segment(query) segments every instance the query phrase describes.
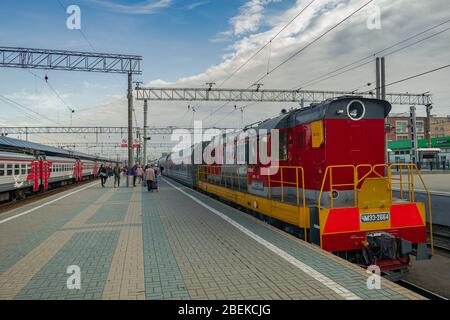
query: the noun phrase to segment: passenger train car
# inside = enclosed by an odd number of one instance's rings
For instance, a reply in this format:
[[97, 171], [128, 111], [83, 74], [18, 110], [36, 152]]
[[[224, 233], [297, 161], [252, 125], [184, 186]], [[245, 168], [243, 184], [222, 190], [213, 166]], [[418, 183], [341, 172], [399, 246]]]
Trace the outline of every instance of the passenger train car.
[[20, 140], [6, 137], [0, 137], [0, 202], [22, 198], [29, 194], [34, 193], [80, 181], [97, 177], [98, 168], [101, 163], [112, 164], [110, 160], [84, 154]]
[[[305, 108], [283, 111], [279, 116], [269, 119], [235, 134], [215, 137], [210, 145], [214, 150], [207, 152], [216, 162], [195, 164], [193, 154], [185, 157], [181, 163], [172, 161], [173, 153], [159, 160], [164, 175], [209, 194], [236, 205], [264, 220], [274, 224], [326, 250], [362, 266], [377, 265], [394, 279], [408, 269], [411, 255], [415, 255], [418, 260], [431, 258], [427, 245], [427, 220], [431, 215], [431, 205], [414, 201], [414, 175], [421, 175], [414, 164], [385, 164], [385, 119], [392, 107], [387, 101], [351, 96], [345, 96], [324, 101]], [[250, 151], [261, 147], [259, 140], [269, 141], [269, 146], [278, 134], [278, 160], [268, 164], [258, 155], [255, 162], [250, 161]], [[258, 133], [261, 129], [269, 131], [267, 136], [244, 134], [252, 131]], [[394, 198], [392, 191], [394, 186], [401, 189], [401, 198]], [[245, 154], [237, 151], [245, 146]], [[266, 154], [271, 157], [270, 147]]]

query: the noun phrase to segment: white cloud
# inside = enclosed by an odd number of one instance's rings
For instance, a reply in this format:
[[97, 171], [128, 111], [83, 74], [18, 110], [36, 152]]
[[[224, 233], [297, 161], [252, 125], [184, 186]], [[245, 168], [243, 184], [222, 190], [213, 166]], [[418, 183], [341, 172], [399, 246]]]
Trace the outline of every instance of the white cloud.
[[170, 6], [173, 0], [149, 0], [134, 4], [125, 4], [117, 3], [109, 1], [101, 0], [89, 0], [91, 3], [99, 5], [107, 9], [124, 13], [133, 14], [152, 14], [162, 9]]
[[239, 14], [229, 20], [232, 29], [219, 33], [215, 40], [219, 40], [231, 36], [242, 36], [256, 31], [260, 28], [262, 24], [264, 19], [264, 15], [265, 7], [271, 3], [282, 1], [280, 0], [250, 0], [239, 8]]
[[155, 79], [157, 80], [153, 80], [147, 83], [145, 86], [149, 86], [164, 87], [170, 86], [174, 84], [174, 82], [171, 82], [165, 81], [161, 79]]
[[192, 10], [198, 7], [206, 5], [210, 3], [210, 1], [208, 0], [206, 1], [200, 1], [189, 4], [184, 7], [187, 10]]

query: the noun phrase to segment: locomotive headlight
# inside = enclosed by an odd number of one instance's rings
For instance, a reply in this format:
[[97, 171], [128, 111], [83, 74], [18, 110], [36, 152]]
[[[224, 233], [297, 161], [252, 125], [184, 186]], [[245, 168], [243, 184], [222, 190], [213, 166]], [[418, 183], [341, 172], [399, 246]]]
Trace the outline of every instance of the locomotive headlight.
[[363, 103], [359, 100], [353, 100], [349, 102], [347, 106], [347, 114], [351, 119], [356, 121], [361, 119], [364, 117], [365, 113], [365, 107]]

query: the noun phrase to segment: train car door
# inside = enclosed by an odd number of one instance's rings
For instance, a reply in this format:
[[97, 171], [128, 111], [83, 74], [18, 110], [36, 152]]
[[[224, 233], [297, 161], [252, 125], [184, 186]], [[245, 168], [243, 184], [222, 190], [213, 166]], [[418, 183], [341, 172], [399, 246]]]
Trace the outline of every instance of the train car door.
[[40, 181], [40, 160], [33, 160], [31, 163], [31, 170], [33, 182], [33, 191], [35, 192], [39, 191]]
[[50, 164], [49, 161], [45, 160], [44, 160], [40, 163], [42, 163], [42, 171], [43, 189], [46, 190], [47, 190], [49, 186], [49, 180], [50, 172], [49, 168]]
[[80, 181], [79, 180], [79, 161], [77, 160], [74, 164], [74, 177], [76, 182]]
[[76, 163], [78, 167], [77, 173], [77, 177], [76, 181], [81, 181], [82, 179], [82, 174], [83, 168], [82, 163], [79, 159]]
[[98, 171], [98, 163], [96, 160], [94, 163], [93, 173], [94, 177], [97, 177]]

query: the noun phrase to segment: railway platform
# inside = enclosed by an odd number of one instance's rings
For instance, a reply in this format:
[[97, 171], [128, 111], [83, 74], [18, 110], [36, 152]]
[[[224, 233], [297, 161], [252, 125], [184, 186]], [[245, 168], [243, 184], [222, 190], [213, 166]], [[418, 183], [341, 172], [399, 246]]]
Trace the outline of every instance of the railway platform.
[[[300, 299], [423, 299], [421, 296], [382, 278], [380, 289], [368, 289], [367, 284], [368, 274], [365, 270], [281, 231], [231, 207], [170, 180], [162, 180], [158, 192], [148, 193], [144, 187], [124, 188], [112, 188], [109, 180], [105, 189], [95, 182], [55, 195], [0, 215], [0, 299]], [[79, 288], [68, 285], [69, 279], [80, 282]]]

